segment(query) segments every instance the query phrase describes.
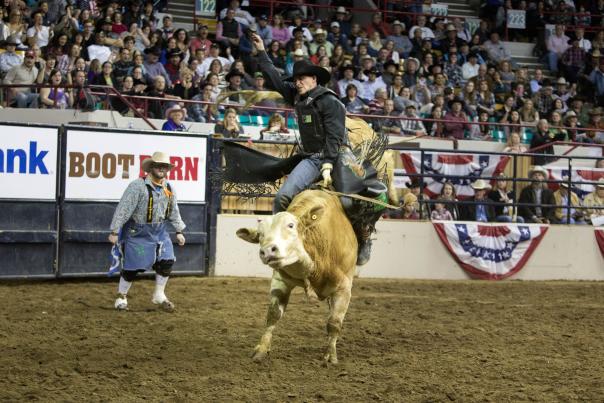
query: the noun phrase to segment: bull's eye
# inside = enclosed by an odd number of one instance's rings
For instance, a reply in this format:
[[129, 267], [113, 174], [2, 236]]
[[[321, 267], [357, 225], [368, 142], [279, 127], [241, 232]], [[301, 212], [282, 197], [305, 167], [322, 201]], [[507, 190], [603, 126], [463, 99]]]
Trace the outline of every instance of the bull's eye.
[[295, 223], [289, 223], [288, 225], [288, 229], [289, 228], [293, 229], [295, 225], [293, 224]]

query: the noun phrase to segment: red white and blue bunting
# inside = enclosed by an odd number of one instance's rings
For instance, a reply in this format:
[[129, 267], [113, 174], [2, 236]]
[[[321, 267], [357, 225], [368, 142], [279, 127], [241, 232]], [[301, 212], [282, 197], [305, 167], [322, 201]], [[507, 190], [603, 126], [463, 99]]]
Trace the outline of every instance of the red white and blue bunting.
[[526, 263], [548, 230], [548, 225], [532, 224], [519, 224], [511, 223], [491, 224], [464, 222], [437, 221], [433, 223], [441, 240], [452, 256], [466, 272], [479, 279], [499, 280], [504, 279], [518, 272]]
[[603, 259], [604, 257], [604, 228], [600, 229], [595, 229], [594, 231], [597, 243], [601, 252]]

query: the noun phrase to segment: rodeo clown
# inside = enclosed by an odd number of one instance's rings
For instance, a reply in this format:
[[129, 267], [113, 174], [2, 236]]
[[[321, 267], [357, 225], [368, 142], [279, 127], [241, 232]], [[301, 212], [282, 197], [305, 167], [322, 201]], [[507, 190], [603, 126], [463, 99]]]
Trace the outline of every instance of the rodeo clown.
[[[165, 153], [156, 151], [151, 158], [145, 159], [142, 163], [142, 169], [149, 174], [144, 178], [139, 178], [131, 182], [123, 194], [114, 214], [110, 228], [109, 241], [114, 244], [121, 241], [123, 249], [122, 267], [115, 306], [117, 310], [128, 310], [127, 294], [138, 272], [143, 272], [152, 268], [156, 273], [156, 284], [152, 302], [160, 306], [166, 311], [174, 311], [174, 304], [165, 296], [165, 288], [175, 260], [173, 245], [167, 230], [167, 220], [171, 223], [176, 231], [176, 238], [180, 246], [185, 245], [185, 238], [182, 233], [185, 225], [181, 218], [174, 190], [166, 180], [166, 176], [173, 167]], [[121, 236], [117, 236], [121, 228]]]
[[[341, 147], [348, 144], [347, 130], [345, 125], [346, 111], [336, 94], [323, 86], [330, 81], [330, 73], [324, 68], [314, 65], [307, 60], [298, 61], [294, 64], [292, 82], [284, 81], [266, 53], [262, 37], [252, 33], [251, 38], [258, 52], [257, 61], [270, 87], [282, 95], [286, 103], [294, 106], [297, 118], [300, 136], [300, 142], [304, 157], [291, 172], [276, 194], [273, 209], [274, 213], [285, 211], [295, 196], [322, 177], [324, 188], [332, 184], [332, 172]], [[363, 265], [369, 261], [371, 250], [370, 233], [362, 228], [354, 228], [359, 245], [357, 260], [357, 265]], [[345, 209], [349, 198], [341, 198]]]

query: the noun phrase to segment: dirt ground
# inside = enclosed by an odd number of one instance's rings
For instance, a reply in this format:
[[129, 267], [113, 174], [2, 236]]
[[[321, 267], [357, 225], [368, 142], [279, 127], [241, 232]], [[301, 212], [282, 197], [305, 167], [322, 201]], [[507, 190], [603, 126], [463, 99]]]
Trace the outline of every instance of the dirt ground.
[[152, 280], [137, 281], [131, 291], [129, 313], [112, 310], [116, 281], [77, 281], [0, 284], [3, 305], [0, 315], [0, 401], [196, 401], [207, 402], [306, 401], [387, 402], [430, 401], [602, 401], [604, 397], [604, 283], [580, 282], [462, 282], [357, 280], [338, 351], [340, 362], [337, 366], [322, 366], [327, 308], [325, 303], [308, 304], [300, 290], [295, 291], [286, 314], [276, 330], [271, 354], [266, 362], [256, 365], [249, 357], [261, 334], [268, 300], [269, 280], [224, 278], [172, 278], [167, 290], [178, 310], [171, 314], [156, 310], [151, 304]]

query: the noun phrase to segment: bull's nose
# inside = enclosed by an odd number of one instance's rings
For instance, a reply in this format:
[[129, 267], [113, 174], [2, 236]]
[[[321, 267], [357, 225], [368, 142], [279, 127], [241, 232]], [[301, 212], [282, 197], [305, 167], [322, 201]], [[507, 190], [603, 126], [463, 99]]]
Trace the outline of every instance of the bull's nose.
[[277, 247], [273, 244], [264, 247], [260, 249], [260, 257], [263, 259], [270, 259], [270, 258], [275, 256], [277, 252]]

